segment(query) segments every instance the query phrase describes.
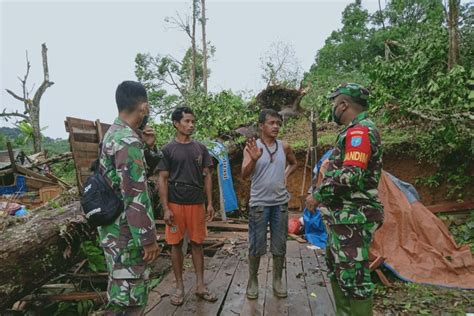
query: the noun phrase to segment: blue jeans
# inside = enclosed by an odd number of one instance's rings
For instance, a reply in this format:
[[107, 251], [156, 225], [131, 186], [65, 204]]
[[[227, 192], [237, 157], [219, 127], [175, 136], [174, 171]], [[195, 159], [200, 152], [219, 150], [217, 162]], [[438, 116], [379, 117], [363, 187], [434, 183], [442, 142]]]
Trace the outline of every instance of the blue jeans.
[[284, 256], [286, 253], [286, 244], [288, 233], [288, 204], [282, 204], [284, 205], [268, 206], [255, 206], [250, 208], [249, 217], [249, 256], [259, 257], [266, 254], [267, 242], [267, 226], [270, 222], [271, 243], [270, 252], [276, 256]]

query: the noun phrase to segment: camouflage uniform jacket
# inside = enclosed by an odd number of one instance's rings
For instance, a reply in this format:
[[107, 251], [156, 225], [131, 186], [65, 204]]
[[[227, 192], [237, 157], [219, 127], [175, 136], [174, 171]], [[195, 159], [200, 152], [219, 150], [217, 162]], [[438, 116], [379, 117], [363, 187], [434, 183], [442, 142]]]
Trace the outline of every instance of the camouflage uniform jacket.
[[329, 159], [329, 165], [319, 189], [314, 193], [314, 198], [322, 203], [321, 210], [323, 217], [328, 224], [360, 224], [370, 222], [383, 222], [383, 206], [378, 197], [378, 186], [382, 169], [382, 155], [381, 138], [375, 125], [367, 116], [367, 112], [362, 112], [338, 136], [334, 150]]
[[118, 117], [104, 136], [100, 161], [100, 171], [105, 177], [123, 200], [124, 204], [124, 212], [117, 218], [113, 224], [98, 227], [100, 242], [102, 247], [137, 248], [150, 244], [156, 240], [156, 231], [152, 205], [148, 189], [146, 174], [146, 166], [144, 156], [144, 145], [137, 133]]

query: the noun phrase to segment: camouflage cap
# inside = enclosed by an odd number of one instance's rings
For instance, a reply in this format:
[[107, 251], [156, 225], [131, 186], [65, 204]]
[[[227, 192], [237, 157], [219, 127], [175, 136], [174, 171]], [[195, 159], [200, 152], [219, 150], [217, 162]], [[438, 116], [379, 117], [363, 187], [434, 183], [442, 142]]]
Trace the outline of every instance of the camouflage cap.
[[329, 99], [333, 99], [342, 94], [347, 95], [365, 102], [366, 103], [368, 99], [369, 95], [369, 90], [362, 86], [362, 85], [355, 83], [342, 83], [329, 95]]

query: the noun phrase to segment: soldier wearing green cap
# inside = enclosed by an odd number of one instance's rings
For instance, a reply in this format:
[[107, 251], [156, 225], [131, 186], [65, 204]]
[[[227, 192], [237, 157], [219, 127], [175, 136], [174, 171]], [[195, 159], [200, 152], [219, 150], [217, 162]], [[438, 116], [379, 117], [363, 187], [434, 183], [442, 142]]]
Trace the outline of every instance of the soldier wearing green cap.
[[313, 210], [318, 204], [328, 231], [327, 260], [333, 293], [335, 298], [337, 315], [372, 315], [372, 297], [374, 286], [371, 280], [369, 265], [369, 249], [374, 232], [383, 222], [383, 206], [378, 197], [378, 188], [382, 167], [382, 151], [380, 135], [375, 125], [367, 116], [369, 90], [360, 85], [353, 83], [339, 85], [329, 96], [333, 103], [332, 110], [332, 117], [337, 124], [347, 126], [338, 135], [334, 150], [329, 159], [329, 165], [319, 188], [315, 189], [313, 195], [309, 195], [306, 202], [308, 209]]
[[116, 88], [116, 101], [119, 114], [104, 136], [99, 165], [99, 170], [123, 202], [124, 210], [111, 224], [98, 227], [100, 244], [103, 249], [109, 274], [107, 291], [108, 301], [106, 315], [143, 315], [148, 297], [148, 280], [150, 272], [150, 265], [159, 255], [160, 249], [156, 241], [156, 233], [152, 203], [149, 194], [147, 179], [147, 166], [145, 162], [144, 152], [146, 147], [150, 148], [154, 146], [155, 137], [151, 128], [146, 126], [148, 120], [149, 110], [148, 99], [146, 89], [141, 83], [132, 81], [124, 81]]

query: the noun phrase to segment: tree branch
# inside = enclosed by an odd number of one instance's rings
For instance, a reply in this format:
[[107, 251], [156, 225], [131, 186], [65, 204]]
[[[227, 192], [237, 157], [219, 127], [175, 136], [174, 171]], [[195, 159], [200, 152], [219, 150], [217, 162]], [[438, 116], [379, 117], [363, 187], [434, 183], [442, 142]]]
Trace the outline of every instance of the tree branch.
[[[184, 94], [181, 88], [176, 82], [174, 79], [173, 75], [172, 74], [169, 69], [166, 69], [167, 72], [172, 82], [172, 86], [173, 84], [184, 98]], [[168, 84], [170, 84], [169, 82]]]
[[17, 112], [19, 111], [13, 112], [6, 112], [6, 110], [5, 108], [1, 114], [0, 112], [0, 117], [8, 117], [6, 118], [15, 117], [20, 117], [26, 120], [29, 120], [29, 117], [26, 115], [19, 113]]
[[35, 106], [40, 104], [39, 103], [42, 96], [48, 87], [52, 86], [55, 83], [49, 81], [49, 73], [47, 59], [47, 48], [45, 43], [43, 43], [42, 46], [42, 58], [43, 62], [44, 80], [36, 92], [33, 98], [33, 103]]
[[12, 91], [8, 89], [5, 89], [7, 93], [8, 93], [16, 99], [23, 102], [25, 101], [25, 99], [17, 95]]

